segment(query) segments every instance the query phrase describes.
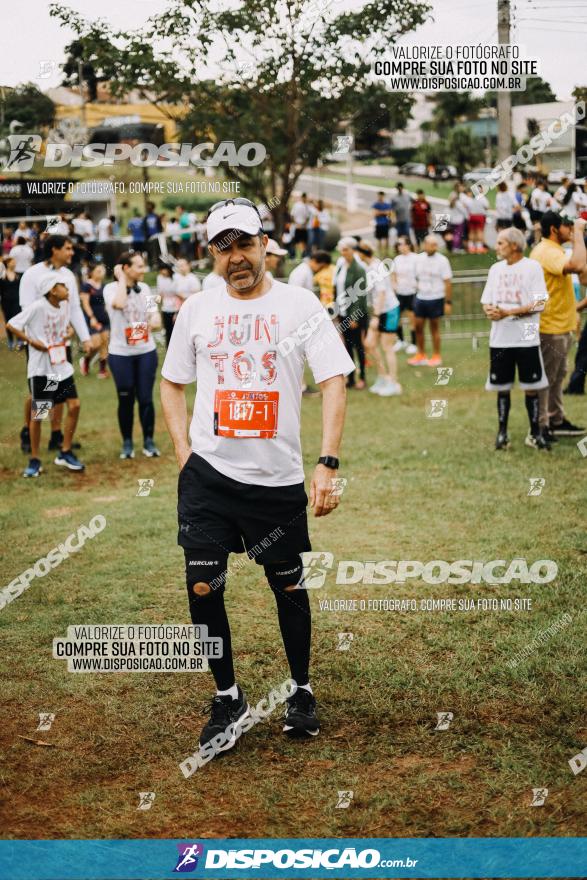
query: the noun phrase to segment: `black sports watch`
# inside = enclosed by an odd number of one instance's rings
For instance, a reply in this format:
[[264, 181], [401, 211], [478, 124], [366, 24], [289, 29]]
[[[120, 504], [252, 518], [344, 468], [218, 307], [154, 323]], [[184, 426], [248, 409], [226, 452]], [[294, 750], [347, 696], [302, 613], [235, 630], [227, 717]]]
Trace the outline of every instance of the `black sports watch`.
[[318, 464], [322, 464], [328, 468], [335, 470], [339, 470], [339, 459], [333, 456], [321, 456], [318, 460]]

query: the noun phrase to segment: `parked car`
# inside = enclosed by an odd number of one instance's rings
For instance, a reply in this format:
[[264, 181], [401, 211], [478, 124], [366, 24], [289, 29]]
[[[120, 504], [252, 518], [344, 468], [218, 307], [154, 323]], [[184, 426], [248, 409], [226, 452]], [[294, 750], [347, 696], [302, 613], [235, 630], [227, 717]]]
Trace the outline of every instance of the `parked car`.
[[352, 151], [352, 155], [354, 159], [359, 161], [366, 160], [370, 160], [376, 158], [375, 153], [370, 150], [366, 149], [361, 149]]
[[547, 179], [548, 183], [555, 184], [560, 184], [565, 177], [571, 180], [573, 176], [570, 171], [565, 171], [561, 169], [552, 169], [548, 174]]
[[494, 176], [494, 169], [486, 167], [482, 167], [469, 172], [464, 174], [463, 179], [466, 182], [470, 182], [472, 183], [479, 180], [483, 181], [486, 178]]
[[451, 165], [435, 165], [436, 177], [443, 180], [452, 179], [458, 178], [458, 173], [456, 167]]
[[405, 175], [418, 176], [426, 177], [427, 171], [425, 164], [421, 163], [407, 163], [400, 167], [400, 173]]

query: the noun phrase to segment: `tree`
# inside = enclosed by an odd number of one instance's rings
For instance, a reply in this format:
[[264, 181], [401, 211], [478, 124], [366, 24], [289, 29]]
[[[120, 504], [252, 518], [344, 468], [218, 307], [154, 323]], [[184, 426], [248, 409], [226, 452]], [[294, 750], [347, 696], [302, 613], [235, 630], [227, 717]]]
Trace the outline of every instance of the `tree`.
[[354, 137], [356, 147], [361, 148], [373, 149], [377, 144], [380, 130], [385, 129], [393, 131], [404, 127], [410, 117], [410, 113], [413, 101], [409, 95], [400, 93], [389, 93], [381, 83], [370, 83], [360, 95], [360, 103], [352, 121]]
[[443, 136], [459, 122], [477, 118], [478, 113], [483, 105], [483, 101], [472, 97], [471, 92], [437, 92], [432, 98], [435, 108], [433, 112], [432, 127], [439, 135]]
[[13, 89], [3, 89], [0, 95], [1, 104], [0, 109], [0, 134], [7, 135], [11, 122], [20, 122], [19, 132], [35, 133], [52, 124], [54, 117], [55, 107], [50, 98], [45, 95], [32, 83], [19, 84]]
[[455, 127], [444, 138], [433, 143], [423, 145], [418, 149], [417, 160], [428, 164], [450, 164], [455, 165], [460, 178], [468, 170], [478, 164], [483, 159], [484, 147], [482, 140], [472, 134], [470, 130], [464, 127]]
[[[76, 34], [76, 53], [93, 66], [96, 76], [107, 78], [113, 95], [122, 95], [134, 89], [178, 123], [183, 136], [193, 139], [227, 141], [262, 142], [268, 153], [263, 167], [225, 167], [229, 177], [240, 182], [248, 194], [276, 204], [274, 212], [278, 232], [282, 226], [287, 203], [301, 173], [332, 149], [333, 138], [340, 133], [342, 122], [360, 114], [363, 94], [371, 81], [372, 61], [427, 18], [430, 8], [428, 0], [368, 0], [355, 10], [336, 14], [330, 3], [311, 3], [306, 0], [235, 0], [235, 5], [228, 9], [211, 0], [170, 0], [166, 10], [149, 19], [143, 28], [127, 32], [113, 30], [104, 20], [89, 22], [72, 10], [54, 3], [50, 13]], [[391, 113], [396, 113], [398, 126], [410, 118], [404, 96], [389, 93], [386, 101]], [[221, 51], [223, 60], [214, 79], [209, 74], [209, 57], [218, 57]]]
[[[539, 77], [528, 77], [526, 80], [526, 87], [524, 91], [511, 92], [511, 98], [512, 106], [516, 106], [528, 104], [553, 102], [557, 100], [556, 96], [548, 82]], [[485, 92], [484, 101], [488, 106], [497, 107], [497, 92]]]

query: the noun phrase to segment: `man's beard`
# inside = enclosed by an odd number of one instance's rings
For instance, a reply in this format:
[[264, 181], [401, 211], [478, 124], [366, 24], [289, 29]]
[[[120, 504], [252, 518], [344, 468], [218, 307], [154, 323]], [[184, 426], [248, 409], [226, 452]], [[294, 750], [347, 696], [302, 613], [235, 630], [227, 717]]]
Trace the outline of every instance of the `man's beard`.
[[[256, 267], [252, 264], [248, 262], [242, 265], [237, 268], [229, 269], [227, 273], [227, 278], [228, 284], [240, 293], [245, 293], [256, 286], [264, 270], [264, 261], [260, 260]], [[243, 280], [237, 281], [232, 280], [235, 275], [245, 272], [252, 273], [253, 278], [251, 282], [247, 283]]]

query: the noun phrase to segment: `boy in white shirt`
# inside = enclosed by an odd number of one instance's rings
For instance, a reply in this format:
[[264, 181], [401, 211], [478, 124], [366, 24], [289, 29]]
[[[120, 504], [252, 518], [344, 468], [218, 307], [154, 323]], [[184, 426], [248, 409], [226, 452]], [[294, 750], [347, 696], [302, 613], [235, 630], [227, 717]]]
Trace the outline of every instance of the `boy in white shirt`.
[[72, 443], [79, 416], [80, 404], [73, 376], [73, 366], [66, 358], [66, 343], [69, 333], [69, 289], [57, 273], [53, 272], [45, 277], [40, 284], [41, 296], [10, 320], [8, 327], [12, 333], [29, 346], [27, 373], [32, 397], [32, 417], [30, 425], [31, 458], [28, 466], [23, 473], [23, 477], [38, 477], [42, 471], [42, 464], [39, 458], [41, 431], [41, 421], [48, 417], [54, 405], [67, 403], [67, 411], [62, 448], [53, 463], [75, 471], [81, 471], [85, 468], [72, 451]]

